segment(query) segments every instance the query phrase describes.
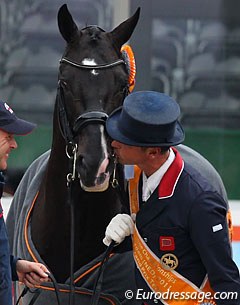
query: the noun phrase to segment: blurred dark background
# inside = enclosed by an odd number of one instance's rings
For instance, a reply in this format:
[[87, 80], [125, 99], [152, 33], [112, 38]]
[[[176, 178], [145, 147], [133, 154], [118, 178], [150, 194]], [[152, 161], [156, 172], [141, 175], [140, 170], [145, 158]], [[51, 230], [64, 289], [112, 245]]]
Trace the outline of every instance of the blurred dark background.
[[58, 66], [65, 44], [58, 30], [56, 18], [58, 9], [63, 3], [67, 3], [70, 11], [80, 28], [90, 24], [96, 24], [106, 30], [110, 30], [134, 13], [137, 7], [141, 7], [140, 20], [130, 42], [133, 48], [137, 65], [137, 80], [135, 90], [157, 90], [172, 95], [179, 103], [182, 110], [181, 120], [186, 132], [186, 144], [200, 152], [216, 167], [223, 179], [230, 199], [240, 199], [239, 181], [240, 173], [238, 154], [240, 139], [240, 21], [239, 16], [240, 2], [236, 0], [160, 0], [85, 0], [53, 1], [39, 0], [1, 0], [0, 7], [0, 98], [7, 100], [19, 116], [37, 123], [39, 127], [29, 136], [16, 138], [20, 146], [10, 157], [7, 177], [10, 189], [15, 190], [21, 176], [32, 161], [51, 146], [52, 128], [52, 115], [56, 93]]

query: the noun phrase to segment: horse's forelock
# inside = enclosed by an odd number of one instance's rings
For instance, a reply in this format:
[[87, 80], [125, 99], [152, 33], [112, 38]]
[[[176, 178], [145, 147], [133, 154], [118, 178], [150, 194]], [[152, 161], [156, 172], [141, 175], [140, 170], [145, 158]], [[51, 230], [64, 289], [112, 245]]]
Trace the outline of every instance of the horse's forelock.
[[88, 26], [80, 31], [82, 32], [80, 33], [87, 34], [87, 37], [90, 38], [90, 41], [94, 41], [100, 39], [100, 35], [105, 32], [103, 31], [105, 30], [103, 30], [97, 26]]

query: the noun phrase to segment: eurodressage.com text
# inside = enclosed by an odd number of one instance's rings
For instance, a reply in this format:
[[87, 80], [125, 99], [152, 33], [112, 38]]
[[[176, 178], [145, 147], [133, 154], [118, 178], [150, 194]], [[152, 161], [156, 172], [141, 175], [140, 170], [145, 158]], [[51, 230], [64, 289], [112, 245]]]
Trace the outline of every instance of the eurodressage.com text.
[[[235, 300], [239, 297], [237, 292], [215, 292], [212, 296], [212, 292], [172, 292], [168, 289], [167, 291], [162, 293], [160, 292], [146, 292], [142, 289], [137, 289], [136, 296], [134, 297], [138, 300], [153, 300], [157, 302], [159, 300], [172, 300], [170, 299], [179, 300], [198, 300], [198, 302], [201, 302], [211, 300], [230, 300]], [[133, 299], [134, 295], [133, 291], [129, 290], [128, 289], [125, 293], [126, 300], [127, 299]]]

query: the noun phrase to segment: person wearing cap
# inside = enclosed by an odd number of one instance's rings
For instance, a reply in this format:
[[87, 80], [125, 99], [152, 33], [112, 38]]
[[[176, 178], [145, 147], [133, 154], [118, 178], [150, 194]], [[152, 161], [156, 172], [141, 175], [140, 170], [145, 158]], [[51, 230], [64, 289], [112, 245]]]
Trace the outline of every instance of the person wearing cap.
[[[0, 201], [0, 305], [12, 305], [12, 280], [18, 280], [22, 282], [26, 285], [31, 288], [39, 284], [44, 281], [48, 281], [48, 269], [42, 264], [19, 259], [10, 255], [6, 228], [3, 216], [3, 209]], [[7, 162], [9, 155], [12, 150], [17, 148], [17, 144], [14, 138], [14, 135], [25, 135], [31, 132], [36, 126], [36, 125], [27, 121], [18, 118], [8, 104], [4, 101], [0, 101], [0, 170], [2, 171], [7, 169]], [[0, 198], [2, 197], [4, 182], [4, 178], [2, 172], [0, 174]]]
[[[240, 281], [238, 268], [232, 260], [229, 234], [226, 218], [227, 204], [218, 192], [194, 169], [188, 164], [184, 162], [176, 146], [184, 141], [184, 131], [178, 119], [180, 115], [179, 105], [170, 97], [162, 93], [151, 91], [140, 91], [128, 95], [124, 101], [123, 106], [113, 112], [107, 120], [106, 125], [107, 132], [112, 139], [112, 146], [119, 162], [125, 165], [135, 165], [134, 178], [129, 180], [129, 214], [119, 214], [114, 217], [106, 228], [104, 243], [108, 247], [113, 240], [117, 245], [123, 243], [115, 249], [127, 247], [127, 241], [122, 243], [125, 238], [131, 235], [134, 261], [136, 282], [141, 296], [145, 292], [154, 292], [155, 294], [145, 294], [148, 298], [142, 301], [146, 304], [184, 304], [180, 300], [187, 299], [189, 305], [196, 304], [196, 300], [191, 300], [188, 293], [194, 293], [208, 292], [213, 296], [216, 292], [221, 293], [236, 292], [235, 299], [215, 297], [215, 303], [213, 299], [201, 300], [201, 304], [227, 304], [235, 305], [240, 304]], [[182, 298], [168, 297], [170, 292]], [[165, 293], [165, 299], [159, 297], [159, 293]]]

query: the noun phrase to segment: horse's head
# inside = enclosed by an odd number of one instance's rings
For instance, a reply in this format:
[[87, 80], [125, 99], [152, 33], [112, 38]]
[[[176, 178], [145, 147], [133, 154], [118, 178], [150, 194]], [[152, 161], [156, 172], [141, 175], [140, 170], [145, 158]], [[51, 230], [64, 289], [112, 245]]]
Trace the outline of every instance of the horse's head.
[[58, 115], [65, 140], [77, 143], [76, 166], [82, 188], [88, 191], [104, 191], [108, 186], [110, 176], [113, 168], [110, 143], [106, 135], [104, 126], [106, 118], [111, 112], [122, 104], [124, 97], [129, 93], [129, 74], [133, 72], [127, 67], [126, 62], [121, 52], [122, 45], [127, 42], [133, 32], [139, 17], [140, 9], [137, 10], [135, 14], [110, 32], [106, 32], [97, 26], [88, 26], [79, 31], [68, 10], [65, 4], [59, 9], [58, 16], [58, 25], [61, 33], [67, 44], [65, 51], [61, 60], [59, 73], [58, 108]]

